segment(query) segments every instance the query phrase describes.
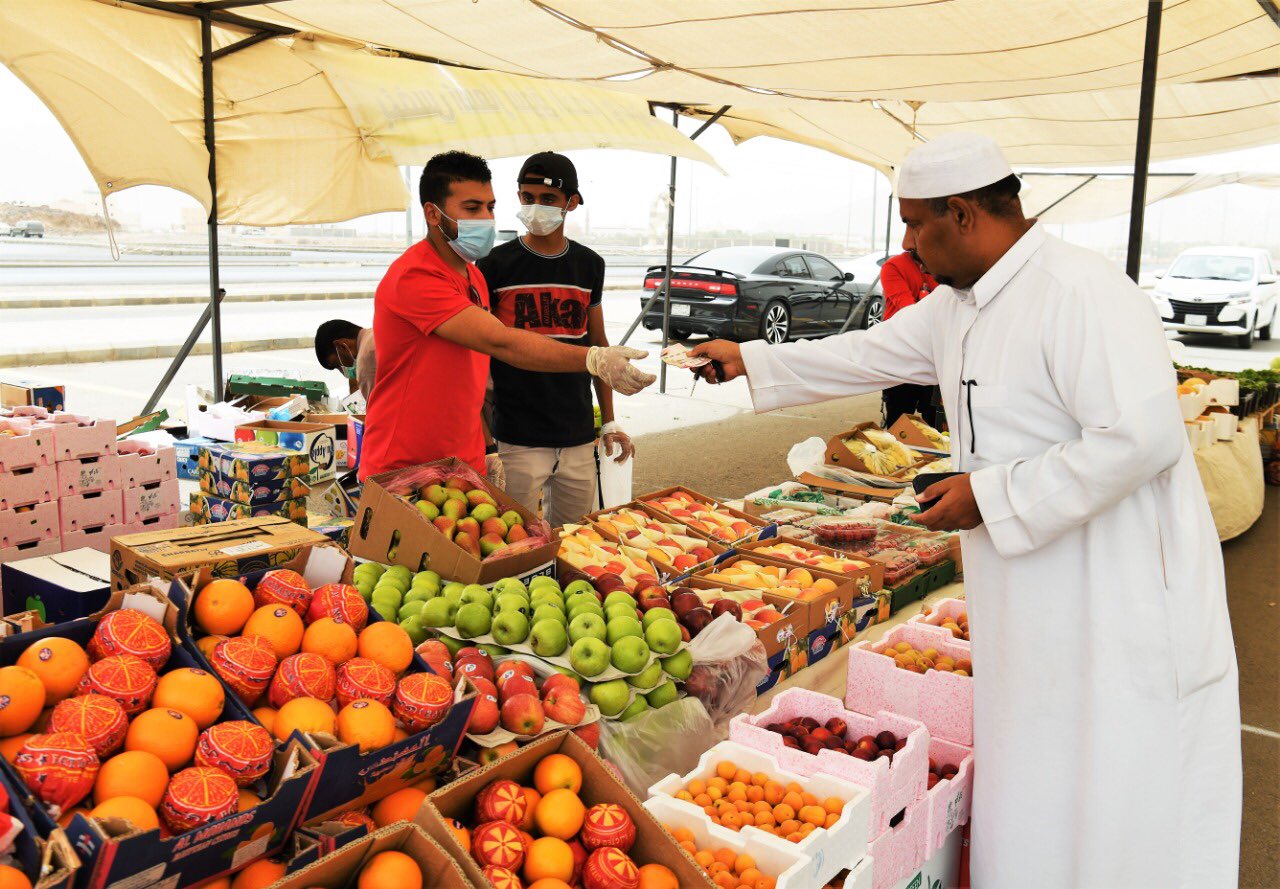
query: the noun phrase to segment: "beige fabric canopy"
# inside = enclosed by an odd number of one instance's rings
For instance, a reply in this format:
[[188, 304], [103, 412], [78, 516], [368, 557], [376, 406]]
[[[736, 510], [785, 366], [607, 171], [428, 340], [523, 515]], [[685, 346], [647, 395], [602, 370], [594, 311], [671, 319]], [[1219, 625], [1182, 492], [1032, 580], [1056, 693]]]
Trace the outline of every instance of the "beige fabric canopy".
[[[1074, 174], [1029, 172], [1022, 174], [1021, 200], [1025, 213], [1047, 223], [1072, 223], [1087, 222], [1118, 216], [1129, 212], [1133, 181], [1131, 176], [1118, 174]], [[1236, 184], [1262, 188], [1280, 188], [1280, 173], [1254, 173], [1239, 172], [1223, 174], [1153, 174], [1148, 182], [1145, 202], [1148, 206], [1160, 201], [1217, 187]]]

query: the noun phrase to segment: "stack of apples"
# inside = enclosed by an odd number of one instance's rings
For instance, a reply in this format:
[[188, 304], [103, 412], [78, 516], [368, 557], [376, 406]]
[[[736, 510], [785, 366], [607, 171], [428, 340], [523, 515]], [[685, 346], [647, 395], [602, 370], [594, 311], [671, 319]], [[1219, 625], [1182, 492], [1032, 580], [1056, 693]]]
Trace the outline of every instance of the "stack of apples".
[[715, 558], [715, 552], [705, 545], [705, 540], [689, 535], [689, 529], [679, 523], [659, 521], [641, 510], [623, 508], [596, 518], [593, 523], [601, 530], [615, 537], [623, 544], [622, 553], [633, 558], [644, 558], [650, 562], [669, 565], [678, 571], [688, 571]]
[[561, 544], [558, 557], [593, 580], [597, 588], [603, 589], [602, 584], [621, 584], [621, 589], [634, 590], [657, 583], [657, 570], [647, 559], [643, 550], [610, 541], [590, 526], [566, 525], [561, 534]]
[[676, 491], [657, 498], [643, 501], [644, 505], [681, 521], [687, 528], [697, 531], [723, 543], [730, 544], [752, 537], [759, 529], [756, 525], [732, 514], [719, 504], [701, 500], [684, 491]]
[[757, 631], [782, 618], [783, 614], [750, 591], [717, 589], [698, 590], [685, 586], [678, 586], [672, 592], [672, 607], [677, 618], [694, 638], [714, 619], [724, 613], [730, 613], [735, 620], [746, 624]]
[[414, 504], [418, 511], [444, 535], [458, 546], [477, 558], [485, 558], [529, 537], [522, 515], [516, 510], [501, 511], [495, 499], [489, 492], [474, 486], [467, 480], [455, 476], [440, 484], [424, 485], [417, 490], [415, 495], [404, 499]]
[[829, 578], [814, 578], [806, 568], [786, 568], [779, 566], [762, 564], [745, 559], [739, 559], [730, 564], [704, 575], [708, 581], [732, 585], [751, 590], [765, 591], [801, 601], [811, 601], [837, 589], [837, 584]]
[[846, 558], [786, 541], [782, 541], [768, 546], [754, 549], [754, 553], [797, 563], [821, 570], [837, 573], [851, 573], [869, 567], [869, 562]]
[[893, 756], [906, 745], [906, 737], [900, 738], [891, 731], [885, 730], [875, 735], [865, 735], [856, 739], [850, 735], [845, 721], [839, 717], [832, 717], [824, 724], [812, 717], [792, 717], [783, 723], [770, 723], [764, 727], [769, 731], [781, 735], [784, 745], [814, 755], [825, 749], [836, 751], [866, 761], [882, 758], [892, 760]]

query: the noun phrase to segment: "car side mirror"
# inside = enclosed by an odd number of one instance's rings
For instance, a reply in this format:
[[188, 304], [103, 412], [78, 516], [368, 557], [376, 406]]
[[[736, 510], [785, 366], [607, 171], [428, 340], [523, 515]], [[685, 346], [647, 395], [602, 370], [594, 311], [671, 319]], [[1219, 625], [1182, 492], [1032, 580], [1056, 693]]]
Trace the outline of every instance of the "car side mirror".
[[854, 281], [855, 275], [851, 272], [845, 272], [842, 277], [842, 280], [846, 282], [850, 282]]
[[1259, 276], [1259, 283], [1266, 285], [1273, 284], [1277, 283], [1277, 278], [1273, 274], [1268, 276]]
[[1154, 272], [1153, 277], [1157, 280], [1161, 279], [1166, 275], [1166, 270], [1161, 269]]

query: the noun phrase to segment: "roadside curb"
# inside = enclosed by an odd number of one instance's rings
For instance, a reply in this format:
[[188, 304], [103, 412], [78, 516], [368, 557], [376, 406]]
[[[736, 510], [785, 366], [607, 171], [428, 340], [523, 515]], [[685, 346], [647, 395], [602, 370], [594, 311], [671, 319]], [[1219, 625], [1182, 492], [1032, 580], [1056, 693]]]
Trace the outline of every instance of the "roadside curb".
[[[25, 367], [31, 366], [171, 358], [178, 353], [181, 343], [125, 347], [103, 347], [84, 349], [76, 351], [50, 351], [7, 354], [0, 354], [0, 368]], [[222, 353], [286, 350], [311, 348], [315, 342], [312, 336], [228, 342], [222, 344]], [[192, 349], [188, 355], [208, 355], [212, 353], [211, 343], [199, 342]]]

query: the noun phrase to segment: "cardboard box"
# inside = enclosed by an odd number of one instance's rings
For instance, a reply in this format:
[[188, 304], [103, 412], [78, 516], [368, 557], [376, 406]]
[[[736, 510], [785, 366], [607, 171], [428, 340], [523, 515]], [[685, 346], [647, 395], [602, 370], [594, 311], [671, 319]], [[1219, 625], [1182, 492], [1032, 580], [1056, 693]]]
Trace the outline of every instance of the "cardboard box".
[[[855, 438], [871, 443], [869, 438], [864, 434], [866, 429], [879, 429], [878, 424], [867, 422], [856, 425], [851, 429], [835, 436], [828, 440], [825, 456], [825, 463], [873, 475], [885, 475], [871, 470], [851, 451], [846, 443], [846, 439]], [[914, 466], [923, 465], [935, 458], [931, 458], [918, 460], [910, 466], [904, 467], [886, 476], [890, 478], [898, 478]]]
[[195, 525], [223, 522], [233, 520], [266, 517], [279, 517], [306, 526], [306, 502], [304, 498], [261, 504], [250, 506], [197, 491], [191, 493], [188, 503]]
[[121, 488], [133, 488], [178, 479], [176, 449], [172, 447], [153, 447], [143, 442], [125, 440], [118, 443]]
[[[559, 542], [554, 536], [544, 545], [505, 558], [477, 559], [451, 542], [413, 506], [400, 497], [417, 489], [426, 478], [438, 475], [439, 471], [467, 466], [454, 457], [443, 461], [395, 470], [367, 478], [358, 507], [357, 525], [352, 531], [350, 548], [353, 555], [369, 560], [402, 565], [415, 572], [430, 568], [446, 579], [467, 583], [489, 584], [506, 577], [526, 578], [543, 573], [552, 574]], [[536, 515], [497, 488], [486, 488], [497, 502], [499, 513], [516, 510], [530, 526], [540, 521]]]
[[[434, 889], [476, 889], [490, 885], [487, 880], [475, 883], [467, 879], [462, 870], [441, 845], [430, 837], [423, 828], [415, 824], [398, 822], [348, 844], [273, 884], [271, 889], [345, 889], [356, 884], [357, 877], [366, 862], [380, 852], [395, 850], [406, 854], [416, 862], [424, 877], [422, 885]], [[389, 885], [385, 889], [397, 889]]]
[[248, 506], [265, 505], [309, 497], [312, 490], [302, 478], [271, 478], [253, 482], [233, 479], [216, 472], [200, 470], [198, 477], [200, 489], [204, 494]]
[[0, 769], [0, 785], [7, 797], [7, 814], [20, 825], [21, 829], [13, 839], [8, 863], [23, 872], [34, 889], [70, 889], [79, 873], [80, 862], [62, 830], [51, 824], [49, 819], [36, 819], [34, 808], [36, 804], [30, 791], [6, 762]]
[[899, 415], [888, 431], [904, 444], [914, 449], [924, 449], [936, 451], [946, 450], [931, 441], [912, 421], [926, 422], [918, 414], [908, 415]]
[[572, 732], [560, 732], [535, 740], [513, 753], [475, 771], [463, 778], [433, 792], [419, 811], [417, 821], [458, 863], [468, 878], [477, 886], [488, 885], [468, 849], [463, 848], [446, 825], [445, 819], [455, 818], [469, 824], [473, 821], [474, 798], [480, 789], [497, 779], [511, 779], [522, 785], [530, 785], [535, 767], [542, 758], [553, 753], [562, 753], [574, 759], [582, 769], [583, 781], [580, 796], [587, 808], [599, 803], [616, 803], [627, 811], [636, 826], [636, 841], [628, 853], [637, 865], [660, 863], [673, 870], [682, 889], [712, 885], [704, 873], [664, 830], [654, 817], [591, 749]]
[[8, 509], [56, 500], [58, 496], [57, 470], [55, 464], [46, 464], [0, 473], [0, 509]]
[[50, 411], [62, 411], [65, 407], [65, 387], [61, 385], [46, 385], [23, 379], [6, 378], [0, 382], [0, 407], [40, 406]]
[[120, 589], [157, 577], [167, 581], [207, 566], [215, 577], [232, 577], [281, 565], [309, 547], [329, 544], [327, 538], [289, 521], [276, 517], [234, 521], [202, 526], [123, 535], [114, 539], [111, 552], [112, 589]]
[[177, 440], [174, 444], [177, 477], [181, 479], [197, 480], [199, 476], [199, 449], [219, 444], [211, 439], [199, 437], [185, 439]]
[[250, 395], [274, 397], [287, 397], [297, 393], [304, 395], [308, 401], [323, 401], [328, 395], [327, 385], [321, 381], [309, 381], [286, 378], [241, 374], [231, 374], [225, 387], [228, 395]]
[[161, 429], [170, 420], [168, 410], [162, 409], [151, 413], [137, 416], [126, 422], [117, 424], [116, 429], [116, 434], [118, 442], [130, 436]]
[[866, 562], [866, 566], [839, 571], [819, 569], [803, 563], [760, 551], [780, 543], [788, 543], [824, 553], [834, 558], [847, 561], [855, 558], [842, 551], [813, 542], [780, 535], [771, 538], [740, 544], [736, 549], [741, 554], [750, 553], [753, 560], [789, 568], [805, 568], [812, 574], [816, 571], [822, 572], [813, 576], [825, 576], [836, 579], [841, 577], [856, 584], [856, 594], [868, 595], [879, 591], [883, 586], [884, 566], [869, 558], [858, 558], [857, 561]]
[[137, 522], [132, 522], [127, 525], [128, 530], [121, 533], [130, 534], [136, 534], [154, 531], [171, 530], [182, 526], [182, 520], [181, 513], [177, 512], [143, 519]]
[[723, 536], [708, 532], [703, 532], [696, 528], [689, 528], [693, 534], [723, 544], [731, 545], [740, 541], [754, 539], [768, 523], [753, 515], [726, 505], [723, 501], [704, 495], [684, 486], [676, 485], [636, 497], [637, 502], [668, 520], [688, 525], [685, 517], [675, 516], [657, 504], [658, 499], [677, 493], [683, 493], [721, 513], [727, 514], [752, 526], [756, 530], [733, 536]]
[[57, 502], [44, 502], [9, 510], [0, 510], [0, 549], [6, 549], [53, 538], [60, 535], [59, 507]]
[[55, 461], [63, 461], [97, 457], [114, 456], [117, 452], [115, 421], [67, 413], [51, 413], [46, 421], [53, 430], [54, 456]]
[[62, 534], [62, 548], [67, 549], [90, 548], [108, 554], [111, 550], [111, 543], [113, 538], [133, 532], [136, 526], [124, 523], [117, 523], [82, 529]]
[[60, 535], [40, 541], [36, 541], [7, 548], [0, 548], [0, 566], [14, 561], [35, 558], [60, 553], [63, 547]]
[[125, 521], [129, 523], [140, 523], [156, 517], [177, 513], [181, 507], [179, 482], [175, 477], [166, 481], [158, 481], [126, 488], [122, 492], [122, 502]]
[[59, 461], [56, 465], [59, 497], [104, 491], [117, 491], [120, 487], [119, 457], [114, 454], [83, 458], [71, 458]]
[[32, 467], [49, 465], [55, 462], [52, 430], [48, 426], [17, 418], [0, 417], [0, 472], [8, 473]]
[[890, 503], [908, 487], [907, 483], [899, 487], [888, 488], [840, 482], [824, 478], [807, 471], [797, 476], [797, 481], [809, 487], [827, 494], [858, 499]]
[[250, 441], [233, 444], [217, 444], [200, 447], [197, 452], [199, 470], [230, 482], [239, 481], [251, 484], [256, 488], [260, 486], [278, 486], [288, 479], [305, 479], [310, 470], [310, 464], [307, 456], [296, 451]]
[[332, 424], [263, 420], [258, 422], [237, 426], [235, 442], [254, 442], [307, 455], [310, 467], [305, 479], [310, 483], [318, 483], [333, 477], [336, 470], [336, 433]]
[[697, 541], [717, 557], [729, 550], [723, 542], [712, 540], [706, 535], [697, 533], [683, 524], [682, 520], [674, 518], [637, 501], [594, 512], [584, 517], [584, 521], [610, 542], [639, 550], [644, 555], [640, 556], [656, 569], [660, 579], [677, 578], [697, 570], [705, 561], [679, 569], [664, 557], [660, 559], [650, 555], [651, 550], [656, 549], [656, 544], [646, 538], [639, 544], [623, 540], [612, 528], [612, 524], [601, 524], [602, 520], [608, 522], [608, 517], [622, 510], [634, 510], [658, 522], [677, 525], [683, 530], [675, 534]]
[[358, 410], [354, 410], [349, 420], [348, 445], [348, 466], [352, 469], [357, 469], [359, 465], [359, 459], [365, 427], [365, 414], [363, 406]]
[[349, 468], [348, 455], [348, 440], [351, 434], [350, 413], [335, 413], [324, 411], [309, 410], [301, 416], [301, 422], [334, 426], [335, 441], [334, 458], [335, 470], [339, 472]]
[[117, 489], [81, 494], [69, 494], [62, 497], [58, 504], [61, 532], [65, 534], [90, 528], [98, 528], [108, 525], [117, 525], [125, 522], [122, 493]]

